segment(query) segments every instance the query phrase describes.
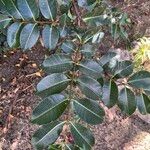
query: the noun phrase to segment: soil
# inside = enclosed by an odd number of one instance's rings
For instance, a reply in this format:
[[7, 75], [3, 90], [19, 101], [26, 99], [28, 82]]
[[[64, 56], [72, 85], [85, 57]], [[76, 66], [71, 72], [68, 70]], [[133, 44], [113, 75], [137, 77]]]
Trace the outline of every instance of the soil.
[[[35, 94], [35, 89], [36, 85], [41, 78], [44, 74], [40, 69], [40, 65], [44, 58], [45, 50], [39, 45], [31, 51], [24, 53], [20, 50], [14, 50], [10, 51], [6, 54], [0, 55], [0, 139], [0, 150], [33, 150], [30, 140], [33, 133], [38, 127], [30, 123], [30, 119], [32, 111], [35, 106], [40, 100]], [[108, 114], [105, 119], [104, 123], [101, 124], [92, 128], [95, 134], [96, 144], [93, 150], [150, 150], [150, 125], [139, 118], [136, 113], [129, 118], [123, 115], [118, 108], [115, 107], [110, 110], [107, 110]], [[129, 14], [133, 21], [133, 29], [134, 35], [140, 36], [146, 34], [148, 34], [150, 25], [150, 1], [146, 0], [126, 0], [126, 2], [122, 2], [122, 0], [118, 0], [117, 4], [112, 0], [112, 4], [113, 4]], [[121, 50], [125, 48], [120, 47]]]

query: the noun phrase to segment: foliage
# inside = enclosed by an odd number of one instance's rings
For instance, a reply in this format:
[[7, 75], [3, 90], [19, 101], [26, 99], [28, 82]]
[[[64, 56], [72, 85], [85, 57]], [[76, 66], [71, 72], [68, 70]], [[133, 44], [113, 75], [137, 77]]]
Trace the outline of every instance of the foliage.
[[135, 66], [137, 69], [141, 69], [145, 62], [146, 63], [148, 61], [150, 61], [150, 38], [146, 37], [141, 38], [139, 39], [136, 47], [133, 51], [134, 54], [135, 52], [134, 60]]
[[32, 48], [37, 42], [40, 36], [42, 39], [42, 44], [51, 51], [54, 50], [55, 54], [46, 57], [42, 65], [47, 74], [37, 85], [37, 94], [41, 97], [42, 101], [38, 105], [33, 111], [31, 121], [35, 124], [41, 125], [40, 129], [36, 131], [32, 138], [32, 142], [35, 148], [39, 150], [46, 149], [64, 149], [68, 150], [79, 149], [90, 150], [95, 142], [94, 138], [91, 132], [84, 123], [87, 123], [93, 125], [99, 124], [104, 120], [105, 112], [100, 104], [100, 102], [110, 108], [117, 104], [126, 115], [132, 115], [137, 107], [142, 114], [150, 113], [150, 101], [149, 97], [150, 93], [150, 73], [146, 71], [140, 71], [133, 74], [133, 65], [131, 61], [119, 61], [115, 58], [117, 53], [110, 52], [100, 58], [96, 52], [100, 42], [104, 36], [103, 28], [104, 24], [109, 26], [109, 20], [106, 15], [108, 8], [101, 0], [84, 0], [80, 1], [52, 0], [39, 0], [38, 4], [35, 0], [19, 0], [15, 1], [11, 0], [0, 0], [3, 10], [0, 16], [0, 28], [7, 28], [7, 41], [10, 47], [20, 47], [25, 51]]
[[7, 42], [6, 30], [4, 29], [5, 30], [1, 30], [0, 33], [0, 53], [7, 50], [9, 48]]

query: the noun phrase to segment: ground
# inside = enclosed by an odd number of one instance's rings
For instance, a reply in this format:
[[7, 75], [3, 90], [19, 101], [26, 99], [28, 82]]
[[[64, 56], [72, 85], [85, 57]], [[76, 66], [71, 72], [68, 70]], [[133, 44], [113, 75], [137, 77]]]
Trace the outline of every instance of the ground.
[[[43, 74], [40, 69], [40, 65], [44, 58], [44, 49], [39, 45], [31, 51], [24, 53], [19, 50], [14, 50], [0, 56], [0, 139], [0, 150], [33, 150], [30, 140], [33, 133], [37, 128], [37, 126], [35, 126], [30, 123], [30, 119], [32, 111], [39, 101], [39, 98], [34, 94], [36, 85], [40, 79]], [[120, 110], [116, 108], [112, 108], [109, 112], [109, 115], [107, 115], [105, 121], [101, 125], [95, 126], [92, 129], [94, 132], [96, 139], [96, 144], [94, 150], [150, 150], [150, 125], [139, 118], [136, 113], [129, 118], [121, 114]], [[120, 0], [118, 0], [117, 6], [129, 14], [133, 21], [134, 31], [136, 36], [148, 34], [150, 25], [150, 1], [146, 0], [135, 0], [123, 2]], [[111, 2], [116, 5], [115, 1]], [[113, 115], [110, 114], [113, 113]]]

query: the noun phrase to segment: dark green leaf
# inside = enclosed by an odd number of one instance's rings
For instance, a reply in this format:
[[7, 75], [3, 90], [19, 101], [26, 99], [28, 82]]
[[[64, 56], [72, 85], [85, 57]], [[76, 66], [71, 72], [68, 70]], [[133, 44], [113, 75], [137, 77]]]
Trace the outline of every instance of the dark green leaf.
[[69, 17], [65, 14], [63, 14], [60, 18], [59, 22], [60, 20], [60, 27], [61, 31], [60, 29], [60, 35], [61, 37], [65, 37], [67, 34], [67, 29], [70, 24], [71, 21]]
[[66, 53], [71, 53], [75, 51], [76, 50], [76, 46], [75, 46], [74, 42], [70, 41], [71, 40], [66, 40], [66, 41], [62, 43], [61, 49]]
[[4, 3], [6, 7], [7, 11], [13, 18], [18, 19], [24, 19], [20, 12], [19, 11], [16, 5], [16, 1], [12, 0], [3, 0]]
[[76, 124], [71, 122], [71, 132], [74, 138], [76, 144], [86, 150], [91, 150], [93, 145], [94, 145], [95, 141], [93, 136], [90, 130], [79, 124]]
[[57, 11], [57, 1], [55, 0], [39, 0], [39, 5], [42, 15], [47, 19], [49, 19], [53, 21], [56, 19]]
[[99, 82], [92, 78], [87, 76], [81, 76], [77, 81], [79, 87], [85, 96], [91, 99], [95, 100], [99, 100], [101, 96], [102, 93], [100, 84], [99, 83]]
[[60, 134], [62, 131], [63, 126], [65, 122], [54, 122], [52, 123], [43, 125], [40, 129], [36, 131], [32, 138], [32, 142], [34, 146], [34, 148], [38, 150], [42, 150], [46, 148], [48, 148], [49, 145], [54, 143], [58, 138]]
[[7, 16], [3, 15], [0, 14], [0, 30], [7, 27], [12, 19]]
[[139, 89], [141, 88], [145, 90], [145, 91], [149, 91], [150, 87], [150, 72], [146, 71], [141, 71], [137, 72], [130, 77], [128, 81], [128, 83], [132, 86], [136, 88], [140, 88]]
[[136, 103], [134, 93], [129, 89], [125, 87], [126, 88], [123, 88], [120, 92], [119, 98], [118, 105], [122, 111], [126, 113], [127, 115], [131, 115], [135, 112], [136, 108]]
[[102, 100], [107, 107], [111, 108], [112, 107], [117, 103], [118, 99], [118, 88], [116, 84], [113, 80], [108, 80], [110, 81], [106, 81], [104, 82], [103, 91]]
[[53, 94], [59, 93], [65, 89], [66, 89], [67, 85], [68, 86], [70, 79], [68, 79], [64, 74], [58, 73], [54, 73], [56, 74], [49, 75], [44, 78], [38, 83], [37, 88], [38, 94], [43, 97], [45, 97], [49, 96]]
[[96, 62], [92, 60], [86, 60], [82, 61], [79, 65], [79, 69], [83, 74], [88, 75], [94, 78], [100, 78], [101, 74], [103, 70], [103, 68]]
[[118, 27], [119, 29], [118, 24], [111, 23], [111, 34], [114, 40], [115, 41], [118, 37]]
[[141, 94], [137, 96], [136, 97], [138, 109], [142, 115], [147, 115], [145, 114], [150, 113], [150, 99], [147, 95], [143, 94]]
[[114, 52], [108, 52], [108, 53], [102, 56], [98, 62], [101, 66], [103, 66], [109, 62], [112, 58], [116, 56], [116, 53]]
[[51, 50], [56, 48], [59, 38], [59, 33], [57, 28], [53, 26], [46, 25], [43, 31], [42, 36], [44, 43], [45, 47], [50, 49]]
[[54, 121], [60, 117], [65, 110], [68, 104], [69, 104], [69, 100], [64, 97], [64, 96], [60, 94], [55, 94], [57, 95], [53, 95], [46, 98], [33, 110], [32, 119], [31, 118], [32, 122], [32, 123], [41, 125], [44, 124], [48, 123], [52, 121]]
[[43, 65], [45, 69], [48, 73], [59, 73], [71, 70], [72, 66], [73, 68], [73, 63], [71, 59], [68, 55], [60, 54], [56, 54], [54, 55], [53, 55], [48, 58], [47, 57], [45, 61], [44, 59]]
[[122, 78], [127, 77], [133, 73], [133, 63], [130, 61], [128, 61], [124, 60], [126, 61], [117, 62], [115, 67], [113, 68], [112, 72], [115, 72], [113, 73], [116, 78]]
[[0, 13], [4, 14], [5, 15], [9, 15], [6, 8], [5, 3], [4, 4], [3, 0], [0, 0]]
[[87, 4], [90, 5], [91, 5], [97, 1], [95, 0], [87, 0]]
[[89, 44], [90, 43], [85, 43], [87, 44], [84, 44], [81, 48], [80, 52], [87, 58], [90, 58], [91, 59], [94, 54], [94, 50], [95, 50], [94, 46]]
[[104, 110], [100, 107], [98, 102], [87, 99], [83, 99], [79, 100], [74, 100], [73, 105], [74, 103], [74, 108], [76, 113], [81, 119], [90, 124], [96, 125], [97, 124], [102, 123], [103, 119], [103, 118], [105, 114]]
[[19, 0], [17, 1], [18, 7], [18, 8], [20, 12], [25, 20], [32, 20], [30, 19], [36, 20], [39, 16], [39, 10], [37, 6], [37, 4], [35, 0]]
[[39, 33], [39, 29], [37, 25], [38, 24], [27, 24], [22, 30], [20, 36], [20, 44], [22, 49], [27, 50], [25, 49], [30, 49], [35, 45], [38, 40], [40, 32]]
[[9, 46], [12, 47], [16, 47], [14, 48], [19, 47], [20, 43], [19, 39], [20, 35], [20, 32], [22, 28], [22, 24], [17, 22], [15, 23], [14, 23], [10, 26], [9, 27], [7, 31], [7, 41]]

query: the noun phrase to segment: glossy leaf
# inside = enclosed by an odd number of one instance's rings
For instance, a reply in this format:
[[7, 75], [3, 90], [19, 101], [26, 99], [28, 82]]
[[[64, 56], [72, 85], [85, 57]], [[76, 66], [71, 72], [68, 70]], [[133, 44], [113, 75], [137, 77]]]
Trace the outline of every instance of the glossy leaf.
[[137, 72], [130, 77], [128, 81], [128, 83], [132, 86], [136, 88], [140, 88], [139, 89], [141, 88], [145, 90], [145, 91], [149, 91], [150, 87], [150, 72], [146, 71], [141, 71]]
[[5, 15], [9, 15], [6, 8], [5, 4], [3, 0], [0, 0], [0, 13], [1, 13]]
[[39, 0], [39, 5], [42, 15], [47, 19], [49, 19], [53, 21], [56, 19], [57, 11], [57, 4], [56, 0]]
[[75, 141], [75, 145], [76, 144], [80, 147], [81, 147], [86, 150], [91, 150], [93, 145], [94, 145], [95, 141], [93, 136], [90, 130], [81, 125], [76, 123], [76, 124], [71, 122], [71, 132]]
[[57, 95], [53, 95], [46, 98], [33, 110], [32, 119], [31, 118], [32, 122], [32, 123], [41, 125], [44, 124], [48, 123], [52, 121], [54, 121], [60, 117], [65, 110], [68, 104], [69, 104], [69, 100], [64, 97], [64, 96], [60, 94], [55, 94]]
[[141, 94], [137, 96], [136, 97], [138, 109], [142, 115], [146, 115], [146, 114], [150, 113], [150, 99], [147, 95], [143, 94]]
[[102, 41], [102, 40], [105, 34], [103, 33], [105, 32], [99, 32], [97, 33], [93, 36], [92, 43], [96, 43], [94, 44], [99, 43]]
[[74, 100], [73, 105], [74, 103], [74, 108], [76, 113], [81, 119], [90, 124], [96, 125], [97, 124], [102, 123], [103, 119], [103, 118], [105, 114], [104, 110], [100, 107], [98, 102], [87, 99], [83, 99], [79, 100]]
[[97, 1], [95, 0], [87, 0], [87, 4], [90, 5], [91, 5]]
[[37, 6], [37, 4], [35, 0], [17, 0], [17, 2], [18, 8], [20, 12], [25, 20], [32, 20], [30, 19], [36, 20], [39, 16], [39, 10]]
[[101, 74], [103, 70], [103, 68], [96, 62], [92, 60], [86, 60], [82, 61], [79, 65], [79, 69], [83, 74], [88, 75], [94, 78], [100, 78]]
[[60, 18], [59, 22], [60, 20], [60, 36], [63, 37], [67, 36], [67, 32], [68, 26], [69, 26], [71, 21], [69, 17], [65, 14], [63, 14]]
[[44, 43], [45, 47], [51, 50], [56, 48], [59, 38], [59, 33], [57, 28], [53, 26], [46, 25], [44, 29], [43, 28], [42, 36]]
[[34, 146], [35, 149], [40, 150], [47, 148], [48, 148], [49, 145], [54, 143], [58, 138], [60, 134], [62, 131], [63, 126], [65, 122], [54, 122], [47, 124], [43, 125], [40, 129], [36, 131], [32, 138], [32, 142]]
[[12, 47], [16, 47], [14, 48], [19, 47], [20, 43], [19, 39], [20, 35], [20, 32], [22, 28], [22, 24], [17, 22], [15, 23], [14, 23], [10, 26], [9, 27], [7, 31], [7, 41], [9, 46]]
[[17, 1], [11, 0], [3, 0], [4, 3], [6, 7], [7, 12], [14, 18], [17, 19], [24, 19], [17, 7], [16, 2]]
[[9, 16], [1, 15], [0, 13], [0, 29], [6, 28], [9, 24], [12, 19], [12, 18], [7, 17]]
[[30, 49], [35, 45], [38, 40], [40, 32], [39, 33], [39, 29], [37, 25], [38, 24], [27, 24], [22, 30], [20, 36], [20, 42], [21, 48], [25, 50]]
[[47, 57], [45, 61], [44, 59], [43, 65], [45, 70], [49, 73], [59, 73], [71, 70], [72, 66], [73, 68], [73, 63], [71, 59], [68, 55], [60, 54], [56, 54], [54, 55], [53, 55], [48, 58]]
[[99, 61], [98, 59], [98, 63], [102, 66], [103, 66], [109, 62], [110, 60], [116, 56], [116, 53], [114, 52], [108, 52], [107, 54], [103, 55], [100, 59]]
[[113, 73], [116, 78], [122, 78], [127, 77], [133, 73], [133, 63], [130, 61], [120, 61], [122, 62], [117, 62], [115, 67], [113, 68], [113, 72], [115, 73]]
[[66, 41], [62, 43], [61, 50], [62, 48], [63, 52], [67, 53], [71, 53], [75, 51], [76, 50], [76, 46], [75, 45], [72, 41], [68, 40], [66, 40]]
[[64, 74], [58, 73], [54, 73], [56, 74], [52, 74], [47, 76], [40, 81], [37, 86], [38, 95], [43, 96], [41, 97], [45, 97], [49, 96], [53, 94], [59, 93], [65, 89], [66, 89], [67, 85], [68, 86], [70, 79], [68, 79]]
[[92, 78], [87, 76], [81, 76], [77, 81], [79, 87], [85, 96], [91, 99], [95, 100], [99, 100], [101, 96], [102, 93], [100, 84], [99, 83], [99, 82]]
[[134, 94], [131, 90], [127, 88], [123, 88], [120, 92], [119, 96], [118, 105], [120, 109], [128, 115], [131, 115], [135, 112], [136, 108], [136, 102]]
[[80, 51], [86, 58], [91, 59], [94, 54], [94, 50], [95, 50], [94, 46], [89, 44], [90, 43], [87, 43], [82, 46]]
[[112, 107], [117, 103], [118, 99], [118, 88], [116, 84], [113, 80], [109, 80], [111, 81], [105, 81], [102, 90], [103, 88], [102, 100], [107, 107], [110, 108]]

